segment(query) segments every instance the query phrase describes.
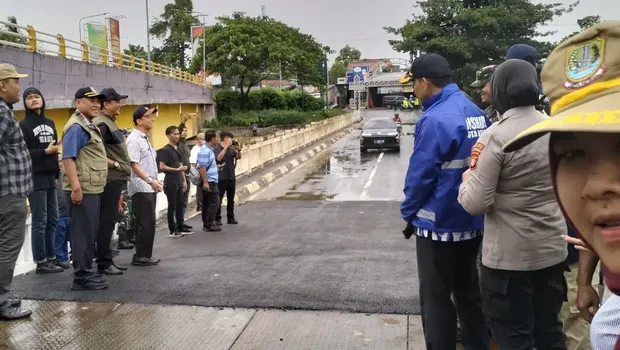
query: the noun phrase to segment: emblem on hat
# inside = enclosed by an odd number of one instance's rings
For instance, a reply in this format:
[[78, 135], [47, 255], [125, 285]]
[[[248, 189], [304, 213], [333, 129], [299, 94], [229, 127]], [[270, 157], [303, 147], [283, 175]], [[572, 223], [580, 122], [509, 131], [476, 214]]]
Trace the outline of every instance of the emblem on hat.
[[605, 51], [605, 39], [599, 37], [587, 42], [572, 46], [567, 50], [566, 57], [566, 75], [568, 80], [564, 83], [564, 87], [568, 89], [579, 89], [592, 83], [599, 78], [605, 73], [606, 69], [603, 65], [603, 59]]

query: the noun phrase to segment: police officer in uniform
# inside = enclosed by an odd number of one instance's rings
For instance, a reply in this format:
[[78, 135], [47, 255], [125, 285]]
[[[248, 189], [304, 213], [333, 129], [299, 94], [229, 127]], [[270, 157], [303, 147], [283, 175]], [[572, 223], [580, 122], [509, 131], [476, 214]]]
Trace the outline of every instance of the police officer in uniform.
[[101, 196], [105, 188], [108, 172], [107, 159], [102, 136], [99, 129], [92, 121], [95, 117], [99, 115], [101, 94], [91, 87], [79, 88], [75, 95], [76, 111], [70, 118], [64, 129], [63, 136], [63, 163], [65, 171], [63, 178], [63, 187], [66, 197], [66, 203], [69, 204], [70, 232], [74, 271], [72, 289], [77, 290], [98, 290], [108, 288], [108, 283], [104, 276], [93, 271], [94, 246], [99, 223], [100, 204]]
[[498, 122], [499, 118], [499, 114], [492, 104], [491, 86], [490, 82], [497, 65], [489, 65], [476, 72], [476, 79], [470, 86], [477, 89], [480, 94], [482, 103], [487, 106], [484, 111], [487, 116], [492, 123]]

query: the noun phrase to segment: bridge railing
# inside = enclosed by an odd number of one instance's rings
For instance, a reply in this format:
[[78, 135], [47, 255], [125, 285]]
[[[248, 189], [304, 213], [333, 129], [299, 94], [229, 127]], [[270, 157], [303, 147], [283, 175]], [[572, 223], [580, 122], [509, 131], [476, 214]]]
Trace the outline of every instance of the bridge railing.
[[[99, 64], [148, 73], [154, 75], [158, 75], [209, 87], [213, 87], [210, 83], [191, 73], [157, 63], [148, 61], [144, 59], [125, 54], [119, 51], [114, 51], [91, 45], [83, 41], [76, 41], [64, 38], [62, 34], [55, 35], [39, 31], [30, 25], [25, 27], [8, 22], [0, 21], [0, 25], [24, 30], [27, 35], [10, 31], [0, 28], [0, 33], [25, 43], [18, 43], [7, 40], [0, 40], [0, 45], [10, 46], [47, 55], [58, 56], [67, 59], [79, 60], [93, 64]], [[46, 45], [51, 45], [54, 49], [48, 49]]]

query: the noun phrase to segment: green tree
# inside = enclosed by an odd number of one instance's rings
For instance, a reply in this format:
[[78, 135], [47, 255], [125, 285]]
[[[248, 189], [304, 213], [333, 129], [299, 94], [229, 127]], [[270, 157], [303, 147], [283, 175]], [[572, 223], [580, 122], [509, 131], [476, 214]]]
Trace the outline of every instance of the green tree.
[[[320, 85], [322, 78], [317, 63], [324, 59], [324, 49], [312, 36], [301, 33], [298, 29], [292, 28], [281, 22], [265, 17], [250, 17], [241, 12], [236, 12], [229, 16], [218, 17], [218, 23], [206, 32], [207, 69], [212, 72], [216, 72], [222, 75], [225, 81], [239, 88], [241, 101], [240, 105], [241, 109], [247, 109], [248, 93], [250, 89], [281, 69], [283, 77], [299, 79], [299, 82], [308, 85]], [[202, 63], [202, 54], [198, 54], [193, 58], [189, 71], [197, 72]], [[197, 52], [202, 52], [201, 45]]]
[[385, 27], [386, 32], [402, 36], [401, 40], [391, 40], [390, 43], [396, 51], [407, 53], [424, 52], [438, 53], [446, 58], [455, 72], [454, 80], [461, 86], [468, 86], [478, 69], [489, 64], [501, 62], [509, 46], [519, 43], [530, 44], [538, 49], [541, 57], [545, 57], [553, 47], [552, 43], [538, 40], [554, 33], [553, 31], [540, 31], [541, 26], [548, 24], [555, 18], [573, 10], [578, 2], [565, 5], [560, 2], [554, 3], [541, 3], [530, 0], [427, 0], [418, 2], [414, 6], [420, 10], [400, 28]]
[[334, 85], [337, 81], [337, 78], [346, 76], [347, 67], [350, 62], [358, 60], [361, 58], [361, 52], [355, 48], [347, 45], [339, 51], [339, 55], [335, 58], [334, 62], [330, 68], [328, 76], [329, 76], [329, 82]]
[[140, 45], [135, 45], [129, 44], [127, 49], [124, 49], [123, 52], [126, 55], [135, 56], [133, 57], [144, 59], [146, 60], [148, 55], [146, 49]]
[[579, 19], [578, 18], [577, 23], [580, 29], [580, 31], [576, 31], [565, 37], [561, 40], [558, 44], [579, 33], [579, 32], [591, 27], [599, 23], [600, 23], [601, 19], [600, 16], [596, 15], [590, 15], [592, 16], [587, 16]]
[[163, 46], [153, 50], [153, 61], [181, 69], [185, 69], [187, 65], [187, 57], [185, 53], [189, 46], [189, 40], [191, 33], [191, 26], [199, 24], [199, 20], [191, 13], [193, 10], [193, 4], [192, 0], [174, 0], [174, 2], [165, 5], [164, 11], [155, 21], [151, 26], [149, 31], [151, 35], [163, 40]]
[[[10, 34], [4, 33], [0, 33], [0, 41], [6, 41], [24, 45], [28, 43], [27, 39]], [[2, 29], [6, 31], [11, 33], [24, 35], [18, 27], [12, 26], [18, 24], [16, 17], [12, 16], [7, 17], [7, 22], [8, 22], [14, 25], [3, 25]]]

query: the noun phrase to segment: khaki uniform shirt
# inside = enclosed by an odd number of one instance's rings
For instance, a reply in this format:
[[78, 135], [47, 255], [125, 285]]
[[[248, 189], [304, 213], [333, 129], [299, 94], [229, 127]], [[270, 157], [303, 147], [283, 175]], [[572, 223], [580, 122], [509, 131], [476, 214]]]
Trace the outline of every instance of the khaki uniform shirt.
[[561, 263], [567, 256], [567, 246], [561, 236], [568, 231], [563, 216], [557, 203], [550, 176], [548, 151], [549, 143], [549, 135], [543, 137], [518, 151], [510, 153], [503, 153], [504, 145], [522, 131], [548, 117], [531, 106], [514, 108], [506, 112], [501, 120], [485, 130], [472, 150], [470, 167], [471, 177], [460, 186], [458, 200], [465, 210], [473, 215], [485, 214], [482, 256], [482, 263], [488, 268], [517, 271], [530, 271], [542, 269]]

